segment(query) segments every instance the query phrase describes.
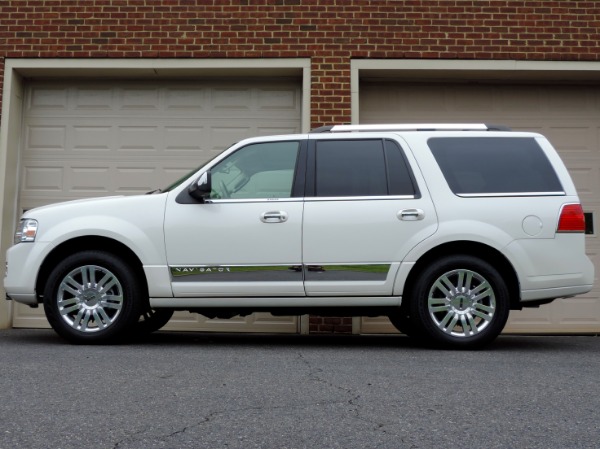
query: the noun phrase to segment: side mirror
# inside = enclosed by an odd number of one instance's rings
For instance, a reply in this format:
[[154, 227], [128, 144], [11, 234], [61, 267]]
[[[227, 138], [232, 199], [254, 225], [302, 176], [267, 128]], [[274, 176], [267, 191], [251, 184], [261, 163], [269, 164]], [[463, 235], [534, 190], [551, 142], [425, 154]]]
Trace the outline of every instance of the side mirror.
[[211, 176], [210, 170], [204, 173], [188, 187], [188, 192], [190, 196], [197, 200], [201, 202], [205, 202], [209, 197], [212, 189]]

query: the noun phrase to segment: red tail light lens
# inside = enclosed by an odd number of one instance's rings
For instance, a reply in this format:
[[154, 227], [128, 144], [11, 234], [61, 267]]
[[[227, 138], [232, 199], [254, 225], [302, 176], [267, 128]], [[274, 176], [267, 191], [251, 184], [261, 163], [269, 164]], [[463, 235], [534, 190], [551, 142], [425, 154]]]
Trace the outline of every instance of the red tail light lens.
[[579, 232], [583, 233], [585, 230], [585, 219], [583, 210], [581, 204], [569, 204], [563, 206], [560, 215], [557, 232], [562, 233], [570, 233]]

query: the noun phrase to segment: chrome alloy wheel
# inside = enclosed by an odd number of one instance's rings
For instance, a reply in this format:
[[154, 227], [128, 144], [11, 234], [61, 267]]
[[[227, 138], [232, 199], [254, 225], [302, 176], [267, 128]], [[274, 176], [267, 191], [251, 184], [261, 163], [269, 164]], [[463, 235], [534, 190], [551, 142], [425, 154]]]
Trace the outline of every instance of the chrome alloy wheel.
[[75, 330], [86, 333], [96, 332], [105, 329], [115, 322], [121, 311], [123, 303], [123, 287], [115, 275], [105, 268], [94, 265], [86, 265], [74, 269], [63, 278], [58, 289], [57, 300], [58, 309], [62, 318], [69, 326]]
[[448, 272], [440, 276], [433, 284], [428, 295], [428, 311], [438, 329], [447, 334], [456, 337], [470, 337], [478, 334], [490, 324], [496, 311], [496, 300], [494, 291], [490, 283], [482, 276], [476, 272], [464, 269], [456, 269]]

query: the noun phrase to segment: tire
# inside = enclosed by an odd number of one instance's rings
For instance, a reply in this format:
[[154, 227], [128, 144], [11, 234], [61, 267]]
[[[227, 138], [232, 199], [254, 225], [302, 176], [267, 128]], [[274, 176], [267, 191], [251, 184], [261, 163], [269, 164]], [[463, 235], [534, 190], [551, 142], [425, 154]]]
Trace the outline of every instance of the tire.
[[174, 314], [174, 310], [161, 308], [159, 309], [148, 309], [140, 315], [138, 322], [135, 324], [136, 334], [148, 334], [158, 330], [167, 324], [167, 323]]
[[142, 284], [135, 271], [121, 259], [108, 252], [95, 250], [86, 250], [68, 256], [52, 270], [44, 291], [44, 307], [46, 316], [52, 327], [60, 336], [73, 343], [82, 344], [110, 343], [124, 340], [134, 330], [142, 309], [144, 298]]
[[412, 320], [409, 314], [408, 307], [401, 306], [397, 313], [389, 315], [388, 317], [393, 326], [400, 332], [410, 337], [418, 337], [418, 333]]
[[409, 294], [410, 320], [417, 334], [421, 335], [429, 342], [439, 346], [461, 349], [470, 349], [479, 348], [488, 344], [498, 336], [504, 327], [508, 318], [510, 306], [508, 289], [500, 273], [489, 263], [476, 257], [465, 255], [444, 257], [434, 262], [421, 273]]

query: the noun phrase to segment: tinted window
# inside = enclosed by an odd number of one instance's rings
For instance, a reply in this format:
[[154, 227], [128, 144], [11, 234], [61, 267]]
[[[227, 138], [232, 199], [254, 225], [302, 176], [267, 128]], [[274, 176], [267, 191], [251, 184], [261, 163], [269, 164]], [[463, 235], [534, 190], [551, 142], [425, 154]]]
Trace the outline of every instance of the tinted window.
[[387, 180], [383, 142], [379, 140], [342, 140], [338, 141], [325, 140], [316, 142], [316, 196], [380, 196], [388, 194]]
[[416, 194], [415, 184], [411, 173], [408, 167], [408, 163], [401, 149], [396, 142], [389, 140], [384, 141], [388, 181], [389, 195], [410, 195], [412, 196]]
[[452, 191], [457, 194], [503, 194], [564, 192], [560, 182], [544, 152], [533, 138], [490, 137], [474, 138], [453, 137], [449, 138], [430, 138], [428, 144]]
[[248, 145], [240, 149], [216, 165], [211, 169], [212, 181], [212, 187], [211, 198], [218, 199], [261, 198], [289, 198], [291, 194], [294, 173], [299, 147], [299, 142], [273, 142]]

